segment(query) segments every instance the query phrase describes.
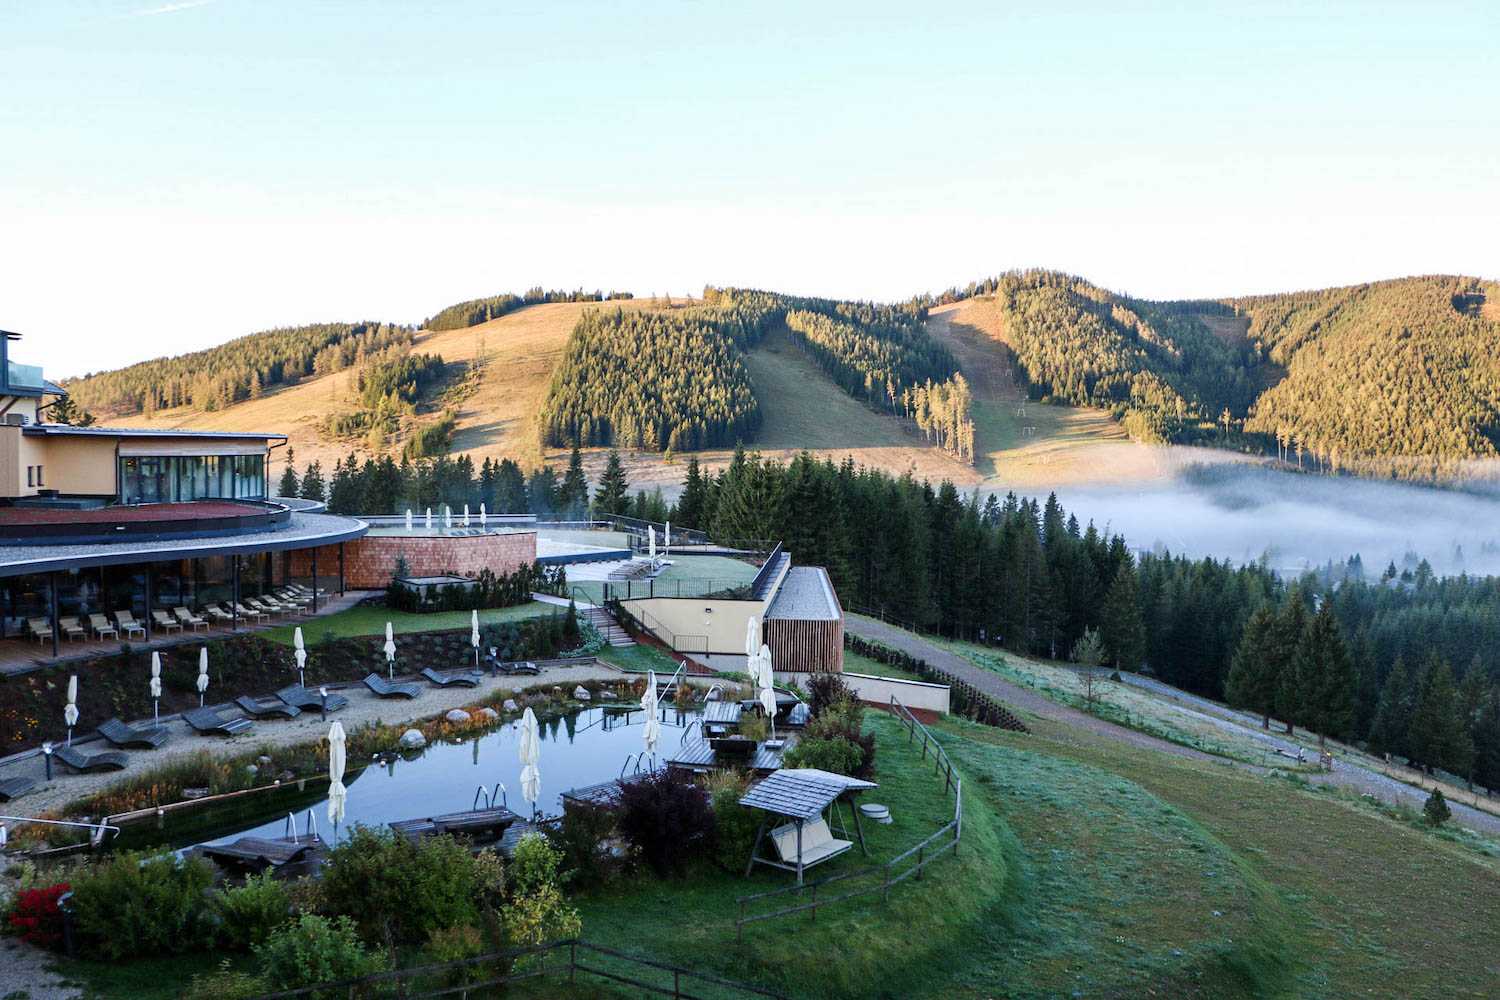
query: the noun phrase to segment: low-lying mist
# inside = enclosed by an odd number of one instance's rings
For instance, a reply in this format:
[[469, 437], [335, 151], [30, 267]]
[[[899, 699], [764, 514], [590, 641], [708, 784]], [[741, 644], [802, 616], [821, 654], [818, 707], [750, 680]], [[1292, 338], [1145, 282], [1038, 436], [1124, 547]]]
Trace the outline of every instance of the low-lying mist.
[[1264, 560], [1273, 568], [1290, 574], [1360, 554], [1367, 575], [1377, 575], [1393, 560], [1399, 568], [1425, 557], [1438, 574], [1500, 574], [1500, 497], [1488, 492], [1465, 492], [1378, 481], [1299, 474], [1256, 466], [1226, 464], [1185, 468], [1170, 482], [1147, 487], [1059, 489], [1059, 500], [1081, 521], [1124, 534], [1130, 546], [1198, 557], [1206, 555], [1239, 563]]

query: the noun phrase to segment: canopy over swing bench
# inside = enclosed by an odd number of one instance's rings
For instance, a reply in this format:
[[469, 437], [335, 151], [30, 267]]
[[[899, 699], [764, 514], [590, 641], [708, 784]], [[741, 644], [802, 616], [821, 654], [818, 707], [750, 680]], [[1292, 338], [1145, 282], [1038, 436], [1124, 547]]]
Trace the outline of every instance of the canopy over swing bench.
[[[757, 863], [796, 872], [798, 885], [802, 883], [804, 869], [849, 851], [855, 845], [853, 840], [835, 838], [823, 813], [828, 809], [846, 838], [849, 832], [837, 807], [841, 797], [877, 787], [876, 783], [816, 769], [783, 769], [775, 772], [753, 786], [740, 801], [741, 805], [767, 813], [760, 825], [746, 870], [747, 877]], [[778, 818], [784, 819], [768, 832], [777, 858], [762, 857], [759, 852], [769, 824]], [[859, 846], [868, 855], [857, 810], [851, 804], [850, 809]]]

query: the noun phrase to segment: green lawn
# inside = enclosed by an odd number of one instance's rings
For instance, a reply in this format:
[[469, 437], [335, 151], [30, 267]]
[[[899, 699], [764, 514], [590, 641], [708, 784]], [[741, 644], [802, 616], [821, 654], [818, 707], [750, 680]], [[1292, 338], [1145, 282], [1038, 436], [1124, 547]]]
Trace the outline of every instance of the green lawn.
[[[820, 910], [815, 921], [805, 914], [747, 926], [742, 943], [735, 940], [736, 897], [790, 884], [789, 874], [760, 866], [748, 880], [742, 870], [704, 870], [684, 879], [660, 880], [644, 876], [578, 900], [587, 940], [654, 955], [661, 960], [760, 985], [799, 997], [913, 996], [932, 988], [935, 970], [944, 970], [972, 955], [1005, 892], [1015, 847], [977, 789], [966, 790], [964, 838], [959, 856], [934, 862], [921, 881], [909, 880], [895, 888], [884, 905], [877, 893]], [[866, 825], [872, 856], [867, 859], [854, 850], [815, 869], [812, 878], [852, 870], [892, 857], [952, 819], [953, 800], [892, 718], [871, 712], [866, 723], [878, 736], [877, 779], [881, 787], [864, 798], [889, 805], [895, 822], [891, 826]]]
[[643, 673], [649, 670], [655, 670], [659, 676], [668, 677], [678, 669], [678, 662], [664, 650], [653, 646], [639, 644], [634, 646], [620, 647], [607, 646], [598, 654], [598, 658], [619, 668], [626, 671]]
[[[336, 639], [372, 635], [383, 635], [386, 623], [391, 621], [395, 633], [402, 634], [468, 628], [471, 622], [471, 612], [406, 613], [381, 607], [359, 606], [301, 623], [305, 642], [309, 645], [317, 644], [330, 634]], [[533, 601], [507, 608], [480, 610], [479, 617], [482, 624], [519, 620], [562, 611], [560, 607]], [[288, 646], [292, 645], [295, 623], [268, 630], [260, 634], [266, 638]]]
[[846, 649], [844, 653], [844, 671], [905, 680], [921, 680], [916, 674]]

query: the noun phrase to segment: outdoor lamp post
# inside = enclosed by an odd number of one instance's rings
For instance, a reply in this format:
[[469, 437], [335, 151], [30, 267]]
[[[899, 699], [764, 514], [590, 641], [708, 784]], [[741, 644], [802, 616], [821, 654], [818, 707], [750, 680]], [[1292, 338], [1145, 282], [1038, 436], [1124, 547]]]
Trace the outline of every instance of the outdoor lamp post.
[[319, 690], [320, 698], [320, 708], [322, 721], [326, 721], [328, 693], [326, 686], [320, 686]]
[[54, 751], [54, 744], [50, 741], [45, 741], [42, 745], [42, 752], [44, 757], [45, 765], [46, 780], [50, 782], [52, 779], [52, 755]]

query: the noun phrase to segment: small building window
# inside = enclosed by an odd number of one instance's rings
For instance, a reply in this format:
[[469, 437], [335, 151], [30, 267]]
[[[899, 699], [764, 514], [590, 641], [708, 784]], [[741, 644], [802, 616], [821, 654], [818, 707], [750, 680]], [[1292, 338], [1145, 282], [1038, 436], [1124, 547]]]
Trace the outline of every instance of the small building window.
[[39, 489], [44, 486], [43, 475], [43, 466], [39, 464], [36, 468], [36, 485]]

